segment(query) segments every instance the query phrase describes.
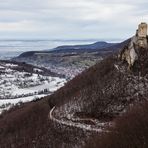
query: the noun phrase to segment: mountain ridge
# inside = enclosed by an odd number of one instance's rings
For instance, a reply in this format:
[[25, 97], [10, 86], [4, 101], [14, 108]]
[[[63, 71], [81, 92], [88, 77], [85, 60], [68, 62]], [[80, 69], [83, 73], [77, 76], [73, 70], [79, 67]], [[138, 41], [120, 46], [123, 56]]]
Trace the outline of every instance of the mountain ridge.
[[73, 52], [93, 52], [103, 49], [110, 47], [114, 45], [121, 44], [119, 43], [109, 43], [101, 41], [100, 42], [96, 42], [92, 44], [82, 45], [67, 45], [59, 46], [55, 48], [52, 49], [54, 50], [47, 51], [49, 50], [37, 51], [31, 51], [25, 52], [20, 55], [19, 56], [19, 57], [23, 57], [32, 56], [36, 53], [58, 53]]
[[[12, 111], [5, 114], [6, 116], [1, 117], [0, 124], [0, 144], [4, 147], [11, 145], [15, 147], [25, 147], [50, 148], [82, 148], [89, 142], [90, 138], [93, 139], [97, 136], [101, 139], [101, 135], [106, 135], [115, 134], [117, 138], [119, 134], [124, 138], [125, 130], [120, 133], [116, 132], [116, 121], [126, 113], [128, 109], [138, 103], [139, 105], [147, 101], [148, 91], [148, 38], [140, 27], [146, 24], [141, 24], [138, 29], [139, 33], [134, 35], [131, 39], [124, 42], [120, 52], [118, 50], [119, 46], [117, 45], [116, 50], [114, 47], [114, 54], [110, 55], [86, 70], [65, 84], [66, 85], [55, 92], [55, 93], [36, 102], [32, 102], [28, 105], [14, 108]], [[141, 134], [136, 135], [139, 139], [138, 143], [138, 147], [147, 147], [148, 145], [147, 136], [138, 131]], [[130, 116], [122, 123], [127, 123], [129, 129], [131, 129], [131, 133], [135, 131], [135, 127], [145, 126], [146, 134], [148, 132], [147, 123], [146, 125], [142, 122], [138, 122], [133, 126], [128, 123]], [[135, 148], [137, 141], [134, 141], [135, 136], [134, 135], [131, 144], [131, 142], [125, 144], [126, 147]], [[122, 142], [115, 139], [114, 143], [118, 146]], [[98, 133], [95, 130], [90, 130], [96, 128], [102, 132]], [[146, 116], [142, 116], [143, 120]], [[114, 128], [115, 130], [109, 130]], [[134, 115], [137, 116], [136, 112]], [[133, 142], [135, 145], [132, 145]]]

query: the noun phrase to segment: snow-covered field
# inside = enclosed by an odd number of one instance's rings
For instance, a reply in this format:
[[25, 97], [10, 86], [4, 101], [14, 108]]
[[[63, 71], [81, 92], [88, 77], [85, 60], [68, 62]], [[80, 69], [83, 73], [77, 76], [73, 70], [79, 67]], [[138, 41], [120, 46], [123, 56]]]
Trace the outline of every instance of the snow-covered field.
[[44, 96], [49, 95], [61, 87], [66, 83], [66, 80], [63, 78], [48, 76], [42, 75], [38, 73], [35, 72], [38, 71], [42, 71], [42, 69], [33, 68], [33, 72], [28, 72], [15, 70], [14, 68], [18, 66], [19, 65], [13, 64], [0, 62], [0, 113], [4, 110], [8, 109], [14, 105], [25, 102], [31, 101], [35, 99], [40, 98]]

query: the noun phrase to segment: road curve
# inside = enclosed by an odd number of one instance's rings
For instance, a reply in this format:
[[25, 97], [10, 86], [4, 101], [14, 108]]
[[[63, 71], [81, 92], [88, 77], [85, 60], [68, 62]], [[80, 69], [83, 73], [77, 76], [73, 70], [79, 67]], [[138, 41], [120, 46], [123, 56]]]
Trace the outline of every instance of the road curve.
[[108, 132], [100, 128], [93, 127], [90, 125], [85, 124], [77, 122], [73, 122], [72, 120], [64, 120], [56, 118], [53, 114], [53, 113], [56, 108], [55, 106], [50, 110], [48, 118], [53, 121], [62, 125], [64, 125], [68, 126], [82, 129], [87, 131], [91, 131], [99, 133], [104, 132]]

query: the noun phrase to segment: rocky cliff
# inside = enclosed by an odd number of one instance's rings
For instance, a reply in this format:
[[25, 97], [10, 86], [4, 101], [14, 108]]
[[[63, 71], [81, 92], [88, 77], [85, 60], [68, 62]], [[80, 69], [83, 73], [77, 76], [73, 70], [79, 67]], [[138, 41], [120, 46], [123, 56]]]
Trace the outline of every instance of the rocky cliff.
[[[118, 58], [118, 53], [106, 58], [99, 63], [86, 70], [70, 81], [63, 87], [50, 96], [45, 98], [40, 101], [23, 105], [10, 111], [1, 117], [0, 118], [0, 147], [8, 147], [12, 146], [15, 147], [30, 148], [34, 147], [39, 148], [43, 147], [46, 148], [82, 148], [89, 140], [95, 136], [100, 136], [103, 134], [107, 135], [111, 132], [109, 129], [116, 126], [115, 121], [117, 119], [127, 112], [128, 108], [142, 102], [147, 101], [148, 93], [148, 64], [147, 45], [145, 44], [147, 40], [147, 35], [145, 35], [145, 26], [140, 34], [138, 30], [135, 36], [131, 38], [131, 39], [121, 51]], [[142, 142], [144, 141], [145, 147], [148, 147], [148, 143], [146, 144], [148, 137], [144, 137], [139, 129], [140, 136], [139, 139], [140, 146], [143, 147]], [[130, 145], [129, 144], [123, 147], [136, 148]], [[111, 131], [114, 133], [118, 135], [117, 131]], [[129, 124], [128, 127], [136, 127], [134, 126]], [[139, 27], [146, 25], [142, 23]], [[146, 130], [148, 134], [148, 129], [146, 124]], [[124, 132], [120, 134], [124, 137]], [[137, 143], [133, 139], [132, 143]], [[146, 116], [142, 116], [143, 120]], [[126, 118], [127, 122], [130, 119]], [[114, 141], [118, 144], [119, 141]]]
[[140, 70], [138, 71], [142, 73], [142, 74], [146, 73], [144, 72], [146, 67], [145, 67], [147, 63], [148, 55], [147, 57], [148, 53], [148, 42], [147, 29], [147, 25], [146, 23], [143, 23], [139, 24], [139, 25], [135, 35], [132, 37], [128, 45], [124, 47], [119, 56], [119, 57], [122, 61], [126, 61], [128, 64], [128, 68], [132, 70]]

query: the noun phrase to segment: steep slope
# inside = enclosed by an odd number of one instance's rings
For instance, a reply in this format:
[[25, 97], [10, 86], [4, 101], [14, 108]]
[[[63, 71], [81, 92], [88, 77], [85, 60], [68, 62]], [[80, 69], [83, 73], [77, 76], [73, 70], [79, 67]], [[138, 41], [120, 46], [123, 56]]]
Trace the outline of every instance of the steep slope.
[[43, 100], [43, 101], [27, 103], [23, 105], [16, 107], [8, 112], [0, 116], [0, 148], [6, 148], [10, 147], [21, 148], [19, 147], [26, 148], [31, 148], [35, 146], [36, 147], [41, 148], [48, 147], [49, 142], [48, 144], [49, 137], [46, 136], [48, 130], [47, 129], [49, 128], [48, 125], [49, 124], [47, 118], [48, 113], [50, 108], [49, 107], [46, 99]]
[[[136, 102], [142, 102], [146, 100], [148, 95], [147, 91], [148, 89], [148, 81], [147, 77], [148, 69], [148, 47], [145, 43], [145, 38], [148, 42], [147, 36], [141, 38], [140, 36], [135, 35], [130, 41], [121, 52], [121, 56], [112, 56], [104, 60], [73, 80], [72, 82], [73, 90], [70, 90], [70, 86], [66, 88], [68, 92], [64, 91], [68, 94], [75, 94], [68, 97], [63, 95], [66, 95], [59, 91], [55, 95], [54, 101], [61, 96], [63, 102], [57, 103], [52, 102], [53, 106], [54, 106], [49, 115], [49, 119], [52, 120], [57, 127], [72, 127], [80, 130], [81, 129], [87, 133], [89, 131], [94, 132], [107, 132], [105, 129], [109, 126], [114, 125], [114, 119], [125, 112], [128, 108]], [[79, 81], [79, 86], [74, 82], [75, 81]], [[127, 52], [124, 51], [126, 47]], [[48, 101], [51, 102], [52, 98]], [[134, 39], [134, 44], [132, 43]], [[140, 39], [140, 44], [138, 43]], [[70, 92], [76, 90], [72, 93]], [[126, 58], [120, 58], [125, 57]]]
[[148, 101], [144, 101], [143, 103], [138, 103], [128, 109], [127, 113], [126, 113], [114, 120], [114, 126], [107, 129], [110, 131], [110, 132], [99, 135], [97, 135], [94, 139], [94, 137], [89, 140], [85, 147], [86, 148], [147, 148], [148, 146], [148, 115], [147, 117], [148, 111]]
[[[131, 103], [135, 101], [138, 101], [139, 97], [137, 95], [135, 99], [136, 91], [132, 93], [133, 89], [133, 84], [137, 85], [137, 82], [129, 83], [132, 78], [131, 76], [127, 81], [128, 76], [118, 72], [118, 71], [114, 65], [114, 62], [116, 62], [116, 58], [108, 58], [83, 73], [68, 83], [62, 88], [48, 98], [49, 102], [49, 107], [46, 98], [41, 101], [29, 104], [21, 107], [22, 112], [20, 112], [20, 108], [5, 114], [0, 118], [1, 130], [0, 139], [2, 139], [1, 146], [6, 147], [11, 144], [17, 147], [33, 147], [31, 146], [40, 147], [50, 147], [54, 148], [63, 147], [73, 147], [75, 146], [80, 147], [84, 144], [81, 143], [87, 141], [89, 137], [95, 135], [94, 131], [89, 130], [85, 130], [86, 125], [90, 125], [92, 124], [89, 119], [96, 119], [102, 123], [108, 123]], [[84, 129], [73, 126], [69, 126], [61, 124], [55, 122], [51, 119], [47, 120], [48, 115], [49, 111], [56, 105], [56, 110], [54, 110], [54, 117], [61, 121], [65, 121], [67, 123], [80, 123], [80, 119], [88, 118], [87, 123], [82, 120], [81, 125], [84, 125]], [[74, 121], [73, 114], [77, 117], [78, 121]], [[103, 91], [109, 92], [104, 95]], [[97, 125], [92, 125], [98, 128], [99, 124]], [[67, 116], [71, 115], [69, 119]], [[141, 101], [144, 99], [142, 96]], [[29, 128], [33, 126], [35, 128]], [[141, 81], [140, 85], [143, 83]], [[103, 129], [105, 127], [100, 127]], [[126, 69], [126, 63], [125, 66]]]
[[[116, 58], [111, 58], [105, 59], [105, 60], [86, 71], [69, 82], [65, 86], [49, 97], [41, 101], [28, 104], [22, 106], [2, 115], [0, 119], [0, 128], [1, 126], [0, 135], [0, 143], [1, 147], [9, 147], [9, 145], [14, 145], [14, 147], [26, 147], [30, 148], [34, 146], [39, 148], [46, 147], [56, 148], [67, 147], [75, 147], [73, 146], [81, 147], [83, 146], [83, 142], [88, 141], [89, 135], [93, 136], [97, 133], [90, 130], [85, 130], [86, 125], [92, 125], [90, 119], [101, 121], [101, 123], [109, 123], [116, 116], [122, 111], [131, 103], [135, 101], [138, 101], [138, 97], [133, 96], [137, 90], [132, 93], [133, 85], [130, 84], [129, 81], [132, 77], [127, 80], [127, 76], [121, 73], [118, 73], [118, 71], [114, 65], [114, 62], [116, 62]], [[80, 123], [80, 119], [88, 118], [88, 121], [82, 121], [80, 126], [84, 125], [84, 129], [73, 126], [72, 127], [55, 122], [51, 119], [48, 120], [48, 115], [50, 111], [56, 105], [56, 109], [53, 114], [55, 118], [61, 121], [65, 121], [67, 123]], [[94, 126], [93, 124], [94, 128], [98, 128], [99, 124]], [[102, 92], [104, 91], [108, 92], [105, 94]], [[49, 99], [49, 107], [47, 101]], [[105, 129], [104, 125], [101, 129]], [[79, 120], [74, 121], [75, 118]], [[141, 102], [143, 99], [141, 97]], [[70, 115], [70, 118], [67, 116]], [[136, 84], [136, 82], [132, 82]]]
[[[90, 137], [93, 138], [102, 134], [106, 134], [110, 133], [109, 129], [115, 126], [115, 119], [124, 114], [130, 106], [136, 103], [141, 103], [147, 100], [148, 92], [148, 59], [147, 61], [148, 53], [148, 48], [138, 47], [134, 48], [130, 46], [133, 40], [131, 39], [126, 46], [126, 55], [124, 48], [119, 55], [115, 54], [103, 60], [87, 70], [86, 70], [69, 82], [67, 84], [52, 95], [43, 99], [43, 100], [24, 105], [2, 115], [0, 119], [0, 146], [5, 147], [31, 147], [44, 148], [48, 147], [55, 148], [66, 148], [83, 147], [88, 141]], [[135, 59], [131, 67], [129, 60], [133, 54], [129, 51], [133, 50], [137, 52], [138, 58]], [[33, 128], [29, 128], [33, 126]]]

